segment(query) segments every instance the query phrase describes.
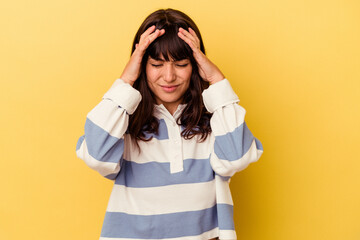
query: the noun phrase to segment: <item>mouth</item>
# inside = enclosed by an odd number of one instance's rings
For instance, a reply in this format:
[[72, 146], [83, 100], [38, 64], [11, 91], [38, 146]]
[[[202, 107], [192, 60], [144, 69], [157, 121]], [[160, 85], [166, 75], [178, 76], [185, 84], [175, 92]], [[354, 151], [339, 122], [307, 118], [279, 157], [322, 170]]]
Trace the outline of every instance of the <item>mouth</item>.
[[160, 85], [162, 89], [166, 92], [170, 93], [175, 91], [178, 87], [180, 85]]

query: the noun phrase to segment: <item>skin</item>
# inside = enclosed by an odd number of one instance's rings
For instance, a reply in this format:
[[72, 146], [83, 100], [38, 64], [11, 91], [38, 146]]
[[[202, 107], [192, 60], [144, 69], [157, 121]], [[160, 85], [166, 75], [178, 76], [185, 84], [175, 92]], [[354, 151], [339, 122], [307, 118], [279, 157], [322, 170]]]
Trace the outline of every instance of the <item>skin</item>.
[[224, 76], [217, 66], [209, 60], [205, 54], [200, 50], [200, 41], [196, 34], [194, 30], [190, 28], [189, 27], [187, 32], [184, 28], [179, 28], [178, 36], [186, 42], [191, 48], [193, 52], [193, 55], [199, 67], [199, 72], [201, 77], [206, 81], [210, 82], [210, 84], [213, 84], [224, 79], [225, 78]]
[[[156, 97], [157, 104], [163, 104], [172, 115], [182, 101], [185, 92], [189, 86], [192, 67], [189, 60], [186, 59], [181, 61], [157, 61], [151, 58], [149, 58], [146, 65], [147, 80], [150, 88]], [[213, 84], [224, 79], [225, 77], [215, 64], [210, 61], [205, 54], [202, 53], [200, 49], [200, 41], [195, 32], [195, 31], [190, 28], [187, 30], [179, 28], [178, 36], [188, 44], [193, 51], [193, 55], [198, 65], [200, 74], [203, 79]], [[166, 33], [164, 29], [159, 30], [153, 25], [146, 30], [140, 37], [140, 40], [135, 49], [120, 78], [125, 82], [132, 86], [140, 74], [141, 64], [142, 58], [148, 46], [158, 37]]]
[[184, 93], [185, 93], [189, 86], [191, 77], [192, 70], [192, 66], [190, 60], [186, 59], [179, 61], [165, 61], [162, 55], [160, 60], [156, 60], [149, 57], [146, 66], [147, 79], [148, 85], [150, 89], [154, 94], [156, 99], [157, 104], [163, 104], [172, 115], [176, 110], [179, 104], [182, 102]]
[[[149, 87], [156, 97], [156, 102], [159, 104], [163, 104], [172, 115], [183, 100], [183, 96], [189, 86], [192, 68], [190, 61], [187, 59], [179, 61], [165, 61], [161, 55], [162, 61], [156, 60], [149, 57], [146, 66], [147, 79]], [[224, 79], [225, 78], [221, 71], [200, 50], [200, 41], [194, 31], [190, 28], [187, 30], [180, 28], [178, 34], [178, 36], [190, 46], [193, 52], [193, 55], [198, 65], [200, 74], [203, 79], [213, 84]], [[120, 78], [125, 82], [132, 86], [140, 74], [141, 64], [142, 58], [148, 46], [158, 37], [165, 33], [165, 29], [155, 30], [155, 26], [151, 26], [141, 35], [140, 40], [128, 63], [127, 63]], [[166, 89], [169, 85], [171, 88]], [[216, 238], [211, 239], [212, 240], [216, 240]]]

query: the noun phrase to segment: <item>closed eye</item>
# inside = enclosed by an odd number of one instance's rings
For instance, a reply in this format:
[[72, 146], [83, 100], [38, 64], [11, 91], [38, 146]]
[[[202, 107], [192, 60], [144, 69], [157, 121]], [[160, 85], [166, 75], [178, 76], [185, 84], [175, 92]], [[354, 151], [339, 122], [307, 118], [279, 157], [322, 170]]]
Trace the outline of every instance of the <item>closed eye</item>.
[[154, 67], [158, 67], [162, 66], [162, 64], [150, 64]]
[[176, 64], [176, 66], [181, 67], [185, 67], [189, 64], [187, 63], [185, 64]]

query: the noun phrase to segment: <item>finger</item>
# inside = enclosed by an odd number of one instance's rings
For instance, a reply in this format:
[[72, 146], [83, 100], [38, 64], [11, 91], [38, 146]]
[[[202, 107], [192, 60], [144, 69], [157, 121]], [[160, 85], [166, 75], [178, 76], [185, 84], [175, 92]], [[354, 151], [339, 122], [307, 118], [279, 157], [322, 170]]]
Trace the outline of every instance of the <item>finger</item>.
[[150, 26], [146, 31], [145, 30], [142, 34], [141, 33], [140, 40], [144, 38], [154, 31], [155, 29], [155, 25]]
[[160, 30], [159, 32], [159, 29], [156, 29], [155, 32], [154, 32], [147, 37], [147, 41], [146, 42], [147, 46], [156, 39], [159, 34]]
[[165, 33], [165, 29], [159, 29], [159, 35], [157, 37], [161, 36]]
[[135, 48], [137, 48], [139, 44], [137, 43], [135, 46]]
[[200, 41], [196, 33], [193, 29], [189, 27], [189, 32], [195, 39], [199, 46], [200, 46]]
[[193, 52], [197, 52], [199, 49], [195, 43], [189, 38], [185, 36], [182, 32], [178, 32], [178, 36], [188, 44], [193, 51]]
[[142, 39], [140, 39], [139, 46], [141, 46], [141, 49], [144, 50], [145, 50], [150, 43], [151, 43], [152, 39], [153, 38], [157, 36], [159, 31], [160, 30], [156, 29], [155, 32], [154, 32], [147, 36], [144, 35]]
[[[143, 36], [137, 44], [137, 46], [135, 50], [138, 50], [134, 52], [141, 55], [138, 56], [141, 56], [151, 43], [158, 37], [164, 34], [165, 33], [165, 29], [156, 29], [155, 32], [152, 33], [147, 36], [143, 35]], [[148, 29], [150, 33], [150, 28]]]
[[182, 34], [188, 38], [189, 38], [195, 42], [196, 44], [196, 41], [193, 35], [192, 35], [187, 31], [184, 29], [180, 27], [179, 30]]
[[165, 29], [161, 29], [160, 31], [160, 29], [156, 29], [156, 31], [154, 33], [150, 34], [148, 38], [150, 39], [150, 43], [152, 42], [157, 38], [165, 33]]
[[145, 49], [157, 38], [165, 33], [165, 30], [163, 29], [159, 30], [161, 29], [156, 29], [154, 33], [150, 34], [145, 40], [144, 38], [144, 49]]

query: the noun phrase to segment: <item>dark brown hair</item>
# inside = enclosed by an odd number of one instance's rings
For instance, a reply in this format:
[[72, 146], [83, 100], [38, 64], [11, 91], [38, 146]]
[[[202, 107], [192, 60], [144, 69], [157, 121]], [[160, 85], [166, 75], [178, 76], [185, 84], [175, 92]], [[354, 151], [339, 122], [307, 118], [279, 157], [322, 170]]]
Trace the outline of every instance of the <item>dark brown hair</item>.
[[147, 141], [152, 138], [145, 138], [145, 133], [158, 133], [159, 121], [153, 115], [153, 108], [156, 103], [155, 99], [146, 81], [146, 64], [149, 56], [155, 59], [159, 59], [161, 55], [167, 61], [171, 59], [176, 61], [185, 59], [189, 59], [192, 66], [192, 73], [189, 87], [184, 96], [183, 103], [187, 104], [181, 115], [177, 120], [177, 123], [182, 125], [184, 129], [181, 134], [186, 139], [191, 139], [196, 135], [200, 135], [200, 141], [204, 141], [211, 131], [210, 124], [210, 119], [211, 115], [204, 106], [202, 98], [202, 91], [209, 87], [209, 83], [201, 78], [196, 60], [194, 59], [192, 49], [177, 35], [180, 26], [188, 31], [188, 27], [192, 28], [196, 33], [200, 41], [200, 49], [205, 55], [205, 50], [201, 35], [196, 25], [191, 18], [182, 12], [172, 9], [160, 9], [149, 15], [144, 21], [138, 30], [133, 41], [131, 54], [135, 49], [135, 45], [139, 43], [141, 34], [154, 24], [157, 29], [165, 29], [165, 34], [158, 38], [149, 45], [142, 59], [140, 75], [132, 86], [142, 94], [142, 100], [134, 113], [130, 115], [128, 132], [133, 139]]

